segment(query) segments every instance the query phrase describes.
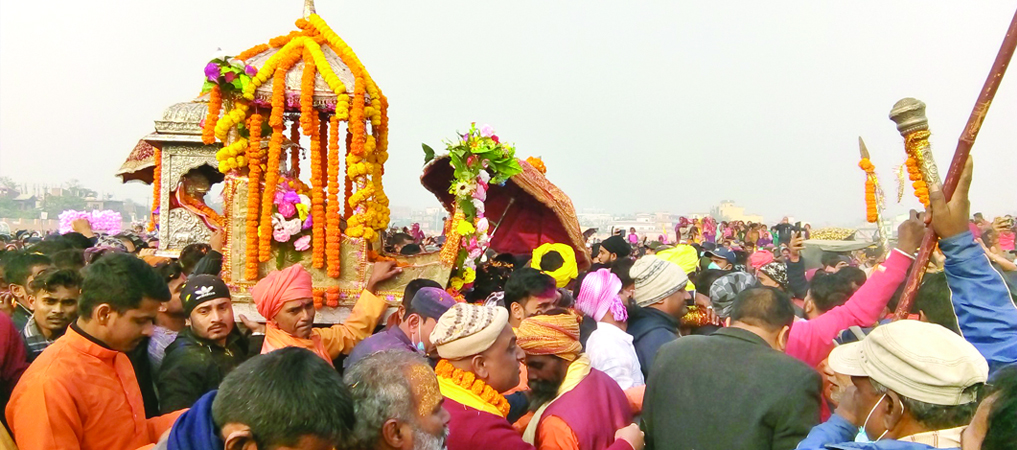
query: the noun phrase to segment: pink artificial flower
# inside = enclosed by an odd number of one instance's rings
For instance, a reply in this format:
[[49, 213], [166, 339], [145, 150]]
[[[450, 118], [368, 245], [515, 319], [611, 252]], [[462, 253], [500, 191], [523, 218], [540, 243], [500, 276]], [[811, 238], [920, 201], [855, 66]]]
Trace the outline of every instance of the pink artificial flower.
[[295, 250], [300, 251], [307, 251], [310, 247], [311, 239], [311, 235], [305, 235], [294, 241], [294, 246]]
[[477, 161], [477, 156], [475, 155], [470, 155], [467, 159], [467, 166], [471, 166], [475, 164]]
[[495, 143], [500, 143], [500, 141], [497, 135], [492, 135], [491, 138]]
[[314, 217], [310, 214], [308, 214], [306, 219], [302, 227], [302, 230], [307, 230], [312, 228], [313, 226], [313, 222], [312, 217]]
[[477, 186], [472, 195], [473, 199], [476, 199], [482, 201], [486, 201], [488, 186], [482, 182], [478, 182]]
[[296, 209], [293, 203], [287, 202], [282, 202], [277, 205], [277, 209], [279, 213], [283, 215], [284, 218], [288, 219], [294, 216]]
[[285, 201], [285, 193], [282, 191], [277, 190], [274, 195], [273, 199], [273, 203], [277, 205]]
[[225, 81], [228, 83], [232, 83], [236, 78], [236, 74], [233, 72], [227, 72], [224, 76]]
[[245, 72], [248, 76], [253, 77], [257, 75], [257, 69], [254, 67], [250, 65], [245, 65]]
[[277, 242], [284, 243], [289, 241], [292, 236], [285, 228], [281, 228], [281, 227], [274, 230], [273, 235], [273, 239]]
[[481, 125], [480, 132], [482, 137], [489, 137], [493, 136], [495, 132], [493, 128], [490, 125], [486, 124], [482, 126]]

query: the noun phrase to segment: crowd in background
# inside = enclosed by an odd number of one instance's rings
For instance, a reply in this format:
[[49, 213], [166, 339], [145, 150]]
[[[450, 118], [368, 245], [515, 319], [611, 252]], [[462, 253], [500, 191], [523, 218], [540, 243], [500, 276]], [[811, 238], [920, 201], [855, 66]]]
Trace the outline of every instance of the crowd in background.
[[[403, 271], [398, 261], [440, 249], [444, 236], [426, 237], [417, 226], [386, 233], [384, 253], [394, 256], [376, 261], [342, 324], [318, 325], [312, 274], [299, 264], [269, 273], [248, 290], [260, 318], [236, 314], [231, 289], [223, 279], [222, 234], [184, 249], [177, 258], [157, 257], [154, 237], [139, 230], [114, 236], [97, 235], [82, 221], [68, 234], [5, 236], [0, 262], [0, 393], [4, 406], [0, 448], [45, 449], [452, 449], [632, 450], [653, 449], [1012, 449], [1017, 441], [1017, 330], [1013, 218], [969, 216], [970, 165], [950, 202], [933, 188], [930, 212], [915, 212], [899, 226], [892, 248], [872, 248], [851, 254], [826, 252], [815, 262], [804, 257], [812, 227], [784, 220], [775, 225], [695, 219], [678, 221], [673, 239], [663, 235], [654, 240], [623, 229], [600, 241], [585, 233], [594, 263], [581, 271], [575, 243], [544, 243], [525, 255], [487, 252], [461, 299], [446, 291], [445, 280], [412, 279], [398, 301], [378, 293], [378, 286]], [[927, 225], [942, 239], [905, 320], [892, 320]]]

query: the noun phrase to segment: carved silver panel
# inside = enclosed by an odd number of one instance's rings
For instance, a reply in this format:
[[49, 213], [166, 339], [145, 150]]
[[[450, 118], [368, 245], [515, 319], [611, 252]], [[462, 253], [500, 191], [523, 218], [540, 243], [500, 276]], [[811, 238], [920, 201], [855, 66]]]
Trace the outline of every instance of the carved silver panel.
[[[180, 250], [188, 244], [200, 242], [208, 242], [211, 233], [197, 216], [181, 208], [170, 211], [170, 200], [182, 176], [191, 170], [207, 164], [211, 167], [217, 167], [215, 156], [218, 146], [192, 145], [180, 145], [166, 144], [162, 150], [159, 234], [160, 250]], [[192, 219], [203, 229], [203, 233], [197, 233], [191, 229]], [[188, 215], [190, 219], [181, 216], [181, 214]], [[182, 227], [178, 233], [177, 227]]]

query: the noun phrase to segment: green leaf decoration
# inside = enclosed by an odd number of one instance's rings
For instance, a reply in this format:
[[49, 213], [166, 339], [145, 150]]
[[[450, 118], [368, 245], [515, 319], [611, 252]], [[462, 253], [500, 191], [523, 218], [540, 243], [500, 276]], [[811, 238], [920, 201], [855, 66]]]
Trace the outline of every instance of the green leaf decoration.
[[424, 154], [424, 163], [425, 165], [431, 161], [435, 158], [435, 151], [429, 146], [425, 143], [421, 143]]

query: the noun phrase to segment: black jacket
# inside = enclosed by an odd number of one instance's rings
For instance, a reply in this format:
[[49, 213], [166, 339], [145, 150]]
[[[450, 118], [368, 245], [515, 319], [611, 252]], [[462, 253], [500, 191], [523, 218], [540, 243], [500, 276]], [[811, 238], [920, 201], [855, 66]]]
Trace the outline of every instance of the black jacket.
[[258, 353], [249, 348], [249, 341], [235, 328], [228, 337], [225, 347], [198, 337], [188, 327], [181, 331], [177, 337], [166, 349], [163, 363], [157, 378], [157, 385], [160, 398], [160, 408], [163, 414], [192, 406], [202, 395], [217, 388], [222, 379], [233, 369], [251, 356]]
[[675, 317], [654, 308], [637, 308], [630, 308], [630, 316], [627, 331], [633, 338], [633, 342], [644, 378], [648, 376], [658, 350], [664, 345], [677, 339], [679, 323]]
[[761, 337], [749, 331], [737, 328], [725, 328], [709, 336], [687, 336], [663, 347], [658, 354], [647, 381], [642, 417], [647, 449], [667, 449], [786, 450], [793, 449], [819, 421], [820, 376], [817, 372], [803, 363], [770, 347]]

